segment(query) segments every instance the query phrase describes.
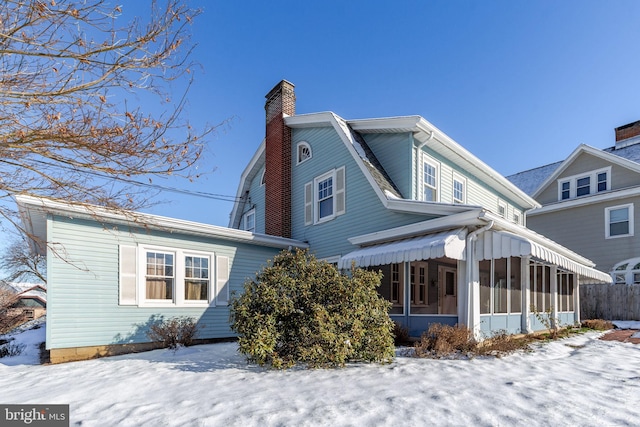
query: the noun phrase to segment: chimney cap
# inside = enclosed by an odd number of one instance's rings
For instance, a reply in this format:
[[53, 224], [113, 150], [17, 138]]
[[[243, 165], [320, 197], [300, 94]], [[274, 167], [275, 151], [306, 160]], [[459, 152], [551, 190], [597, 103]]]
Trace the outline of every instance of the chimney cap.
[[285, 87], [289, 87], [292, 91], [295, 86], [294, 84], [284, 79], [277, 84], [273, 87], [265, 97], [268, 100], [272, 98], [275, 94]]

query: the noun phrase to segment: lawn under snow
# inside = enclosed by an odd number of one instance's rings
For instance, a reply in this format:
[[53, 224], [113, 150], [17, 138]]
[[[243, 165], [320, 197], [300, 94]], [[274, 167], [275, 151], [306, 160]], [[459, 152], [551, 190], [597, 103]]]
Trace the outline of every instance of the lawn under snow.
[[44, 327], [17, 334], [15, 339], [29, 344], [25, 355], [0, 360], [0, 404], [70, 404], [71, 425], [98, 426], [393, 426], [401, 425], [508, 426], [516, 425], [539, 426], [617, 426], [640, 425], [640, 346], [626, 343], [601, 341], [595, 332], [536, 346], [533, 352], [516, 354], [501, 358], [478, 358], [471, 360], [441, 360], [419, 359], [400, 355], [389, 365], [359, 364], [340, 369], [272, 371], [249, 364], [237, 352], [236, 343], [213, 344], [180, 349], [176, 352], [164, 350], [57, 365], [37, 365], [37, 344], [45, 339]]

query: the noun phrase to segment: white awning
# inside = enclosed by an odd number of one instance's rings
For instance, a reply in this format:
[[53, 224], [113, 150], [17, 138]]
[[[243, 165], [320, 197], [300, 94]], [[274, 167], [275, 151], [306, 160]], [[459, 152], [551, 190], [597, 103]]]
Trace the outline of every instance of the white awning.
[[465, 248], [466, 228], [434, 234], [361, 248], [349, 253], [341, 258], [338, 263], [338, 268], [350, 268], [353, 261], [357, 267], [364, 267], [439, 258], [445, 257], [457, 260], [464, 260]]
[[475, 246], [474, 257], [479, 261], [484, 260], [504, 258], [510, 256], [528, 256], [560, 267], [564, 269], [578, 274], [587, 278], [609, 283], [612, 281], [610, 275], [578, 262], [572, 260], [541, 244], [535, 242], [525, 237], [516, 235], [505, 231], [488, 231], [479, 236]]

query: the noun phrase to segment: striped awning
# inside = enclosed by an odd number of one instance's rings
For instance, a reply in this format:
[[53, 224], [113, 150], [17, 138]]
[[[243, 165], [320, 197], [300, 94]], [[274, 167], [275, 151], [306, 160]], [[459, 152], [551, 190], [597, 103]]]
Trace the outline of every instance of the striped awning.
[[466, 228], [454, 230], [386, 243], [369, 246], [351, 252], [342, 257], [338, 263], [338, 268], [350, 268], [353, 261], [357, 267], [373, 266], [440, 258], [444, 257], [457, 260], [464, 260], [465, 248]]
[[610, 275], [575, 261], [539, 243], [537, 243], [523, 236], [504, 231], [487, 231], [478, 237], [474, 250], [474, 257], [479, 261], [484, 260], [504, 258], [510, 256], [530, 256], [535, 259], [552, 264], [590, 279], [608, 283], [613, 282]]

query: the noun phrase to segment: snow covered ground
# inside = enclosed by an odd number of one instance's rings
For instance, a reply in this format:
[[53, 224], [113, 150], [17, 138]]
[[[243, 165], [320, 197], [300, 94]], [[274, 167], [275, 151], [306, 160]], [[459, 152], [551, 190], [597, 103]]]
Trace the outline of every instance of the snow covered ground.
[[[15, 339], [29, 345], [22, 356], [0, 359], [0, 404], [70, 404], [71, 425], [96, 426], [391, 426], [401, 425], [474, 426], [622, 426], [640, 425], [640, 346], [626, 343], [601, 341], [595, 332], [537, 346], [534, 352], [514, 354], [500, 359], [446, 360], [418, 359], [400, 355], [389, 365], [351, 365], [344, 369], [272, 371], [247, 364], [234, 343], [197, 346], [173, 351], [165, 350], [49, 366], [37, 365], [37, 344], [45, 339], [44, 327], [19, 334]], [[624, 326], [640, 328], [640, 323]]]

